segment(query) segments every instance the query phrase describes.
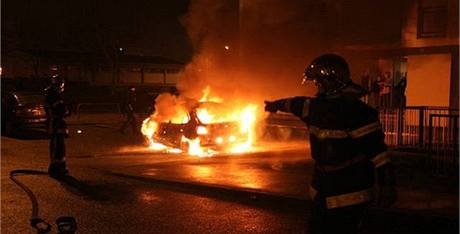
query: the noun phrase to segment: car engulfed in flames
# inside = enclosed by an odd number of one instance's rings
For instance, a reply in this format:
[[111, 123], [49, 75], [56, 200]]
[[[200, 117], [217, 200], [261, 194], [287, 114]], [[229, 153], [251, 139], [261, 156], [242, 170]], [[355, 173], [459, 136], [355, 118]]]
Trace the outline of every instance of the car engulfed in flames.
[[257, 106], [253, 104], [240, 105], [229, 107], [220, 102], [208, 101], [202, 97], [199, 101], [195, 101], [193, 105], [188, 105], [182, 104], [178, 105], [169, 103], [167, 110], [167, 117], [156, 111], [148, 118], [144, 120], [141, 131], [148, 140], [150, 149], [161, 150], [171, 153], [186, 153], [190, 155], [203, 157], [210, 156], [220, 153], [228, 153], [230, 154], [248, 152], [253, 144], [255, 137], [255, 123]]
[[211, 148], [215, 150], [223, 149], [231, 144], [241, 143], [248, 139], [245, 133], [239, 130], [239, 125], [237, 121], [231, 121], [208, 123], [203, 122], [196, 113], [196, 109], [187, 114], [186, 123], [180, 123], [164, 122], [158, 124], [158, 132], [157, 130], [152, 138], [169, 146], [184, 149], [190, 148], [188, 139], [199, 139], [201, 146]]

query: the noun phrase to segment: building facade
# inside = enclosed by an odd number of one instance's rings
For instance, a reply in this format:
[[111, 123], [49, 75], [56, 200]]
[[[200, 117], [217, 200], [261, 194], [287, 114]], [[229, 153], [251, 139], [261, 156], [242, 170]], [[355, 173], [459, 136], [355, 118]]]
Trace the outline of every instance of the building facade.
[[108, 58], [102, 54], [88, 53], [82, 53], [58, 51], [28, 51], [24, 52], [16, 52], [2, 57], [2, 76], [10, 78], [21, 77], [34, 77], [41, 78], [49, 76], [54, 70], [63, 75], [67, 81], [87, 83], [91, 85], [163, 85], [174, 86], [181, 75], [185, 65], [180, 62], [157, 56], [144, 56], [119, 54], [114, 58]]
[[[386, 108], [398, 107], [402, 105], [409, 106], [426, 106], [458, 108], [459, 53], [459, 2], [454, 0], [408, 0], [404, 1], [386, 1], [386, 8], [395, 9], [392, 19], [387, 23], [399, 30], [399, 35], [395, 32], [389, 34], [390, 40], [384, 36], [381, 41], [370, 41], [359, 43], [338, 43], [338, 50], [352, 59], [354, 74], [362, 84], [370, 89], [371, 93], [368, 100], [372, 106]], [[386, 30], [376, 28], [373, 30]], [[399, 100], [404, 97], [404, 101]]]

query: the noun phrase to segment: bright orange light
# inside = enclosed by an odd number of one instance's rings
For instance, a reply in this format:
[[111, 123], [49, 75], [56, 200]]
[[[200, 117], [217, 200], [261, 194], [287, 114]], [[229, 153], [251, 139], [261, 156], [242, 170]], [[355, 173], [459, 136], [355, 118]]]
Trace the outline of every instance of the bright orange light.
[[230, 136], [229, 138], [229, 142], [235, 142], [236, 141], [236, 137], [234, 136]]
[[201, 122], [205, 124], [209, 124], [210, 123], [214, 120], [214, 116], [213, 115], [209, 113], [207, 109], [198, 109], [197, 111], [197, 115]]
[[205, 128], [207, 127], [202, 126], [198, 126], [197, 130], [197, 134], [200, 135], [206, 135], [208, 132], [209, 131]]
[[[167, 102], [161, 107], [167, 109], [168, 119], [161, 118], [155, 113], [143, 121], [141, 131], [148, 141], [150, 149], [164, 151], [170, 153], [181, 153], [184, 151], [189, 155], [204, 157], [215, 155], [220, 152], [229, 153], [242, 153], [250, 151], [255, 139], [255, 129], [257, 106], [253, 104], [245, 103], [232, 106], [226, 106], [223, 104], [217, 104], [223, 101], [220, 97], [211, 96], [211, 89], [208, 85], [202, 92], [202, 96], [199, 100], [199, 104], [195, 107], [191, 107], [184, 104], [178, 108], [176, 103]], [[171, 134], [181, 134], [180, 145], [180, 149], [167, 146], [155, 141], [154, 139], [165, 139], [161, 136]], [[190, 113], [195, 112], [199, 122], [205, 125], [196, 126], [195, 130], [198, 137], [194, 139], [188, 139], [184, 134], [187, 127], [193, 126], [188, 124], [190, 120]], [[176, 130], [168, 130], [168, 126], [174, 126], [174, 124], [183, 124], [184, 126]], [[213, 148], [212, 144], [220, 145], [218, 152]], [[176, 105], [174, 109], [169, 109], [171, 105]], [[159, 132], [160, 121], [161, 123], [161, 134]], [[224, 123], [224, 125], [212, 125]], [[215, 137], [216, 132], [219, 135]]]
[[207, 157], [212, 156], [217, 153], [216, 152], [209, 149], [204, 149], [200, 144], [200, 139], [198, 138], [193, 139], [189, 139], [184, 136], [182, 136], [182, 142], [184, 142], [188, 144], [188, 154], [194, 156], [203, 157]]
[[184, 152], [182, 150], [174, 148], [170, 148], [166, 150], [166, 152], [171, 153], [178, 154]]

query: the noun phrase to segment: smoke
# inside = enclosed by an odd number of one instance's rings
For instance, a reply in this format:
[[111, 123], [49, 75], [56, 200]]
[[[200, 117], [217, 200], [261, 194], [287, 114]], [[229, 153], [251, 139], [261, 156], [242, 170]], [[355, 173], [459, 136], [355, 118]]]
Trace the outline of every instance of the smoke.
[[216, 26], [216, 19], [218, 15], [218, 11], [223, 5], [222, 1], [208, 0], [191, 0], [189, 4], [188, 13], [180, 19], [181, 22], [186, 29], [190, 40], [194, 47], [195, 51], [199, 51], [201, 47], [207, 44], [204, 40], [208, 39], [213, 30]]
[[[211, 93], [227, 100], [246, 100], [263, 104], [263, 100], [299, 95], [312, 95], [315, 91], [314, 87], [301, 87], [300, 83], [303, 71], [308, 62], [319, 53], [319, 35], [316, 29], [313, 34], [302, 28], [309, 19], [317, 16], [309, 16], [295, 9], [307, 7], [305, 1], [297, 0], [287, 2], [280, 0], [235, 0], [223, 1], [201, 0], [191, 0], [188, 13], [182, 20], [194, 47], [195, 53], [191, 62], [186, 68], [184, 74], [177, 84], [182, 95], [191, 98], [196, 98], [200, 96], [203, 89], [210, 85]], [[317, 27], [315, 23], [310, 24]]]
[[[194, 55], [190, 63], [186, 67], [177, 84], [180, 96], [176, 97], [166, 95], [158, 97], [156, 101], [157, 112], [169, 116], [169, 110], [162, 109], [175, 108], [186, 103], [182, 100], [199, 100], [203, 95], [205, 89], [209, 89], [209, 97], [219, 97], [230, 106], [236, 106], [241, 104], [254, 103], [259, 106], [258, 110], [263, 112], [263, 101], [290, 96], [305, 95], [312, 95], [315, 91], [314, 86], [304, 87], [300, 85], [304, 68], [311, 59], [319, 54], [321, 37], [319, 31], [309, 31], [303, 28], [308, 20], [317, 16], [314, 15], [306, 16], [300, 11], [295, 10], [300, 7], [305, 7], [305, 1], [297, 0], [290, 1], [274, 0], [265, 1], [259, 0], [230, 0], [226, 1], [204, 0], [190, 0], [188, 12], [181, 20], [187, 31], [190, 40], [194, 48]], [[310, 22], [312, 29], [317, 26], [314, 22]]]

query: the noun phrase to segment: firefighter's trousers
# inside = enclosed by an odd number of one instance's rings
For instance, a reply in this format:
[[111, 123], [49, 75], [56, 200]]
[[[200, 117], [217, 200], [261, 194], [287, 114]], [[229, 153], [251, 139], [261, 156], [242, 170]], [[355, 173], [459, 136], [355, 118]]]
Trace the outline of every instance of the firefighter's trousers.
[[128, 112], [127, 114], [126, 112], [126, 118], [122, 125], [120, 129], [121, 132], [124, 132], [128, 125], [131, 125], [133, 135], [139, 131], [137, 125], [137, 119], [136, 115], [132, 112]]
[[65, 176], [68, 172], [67, 167], [66, 169], [65, 154], [65, 144], [64, 140], [66, 136], [66, 134], [55, 133], [50, 136], [50, 143], [49, 147], [50, 153], [50, 162], [48, 170], [48, 173], [53, 177], [59, 178], [60, 177]]

